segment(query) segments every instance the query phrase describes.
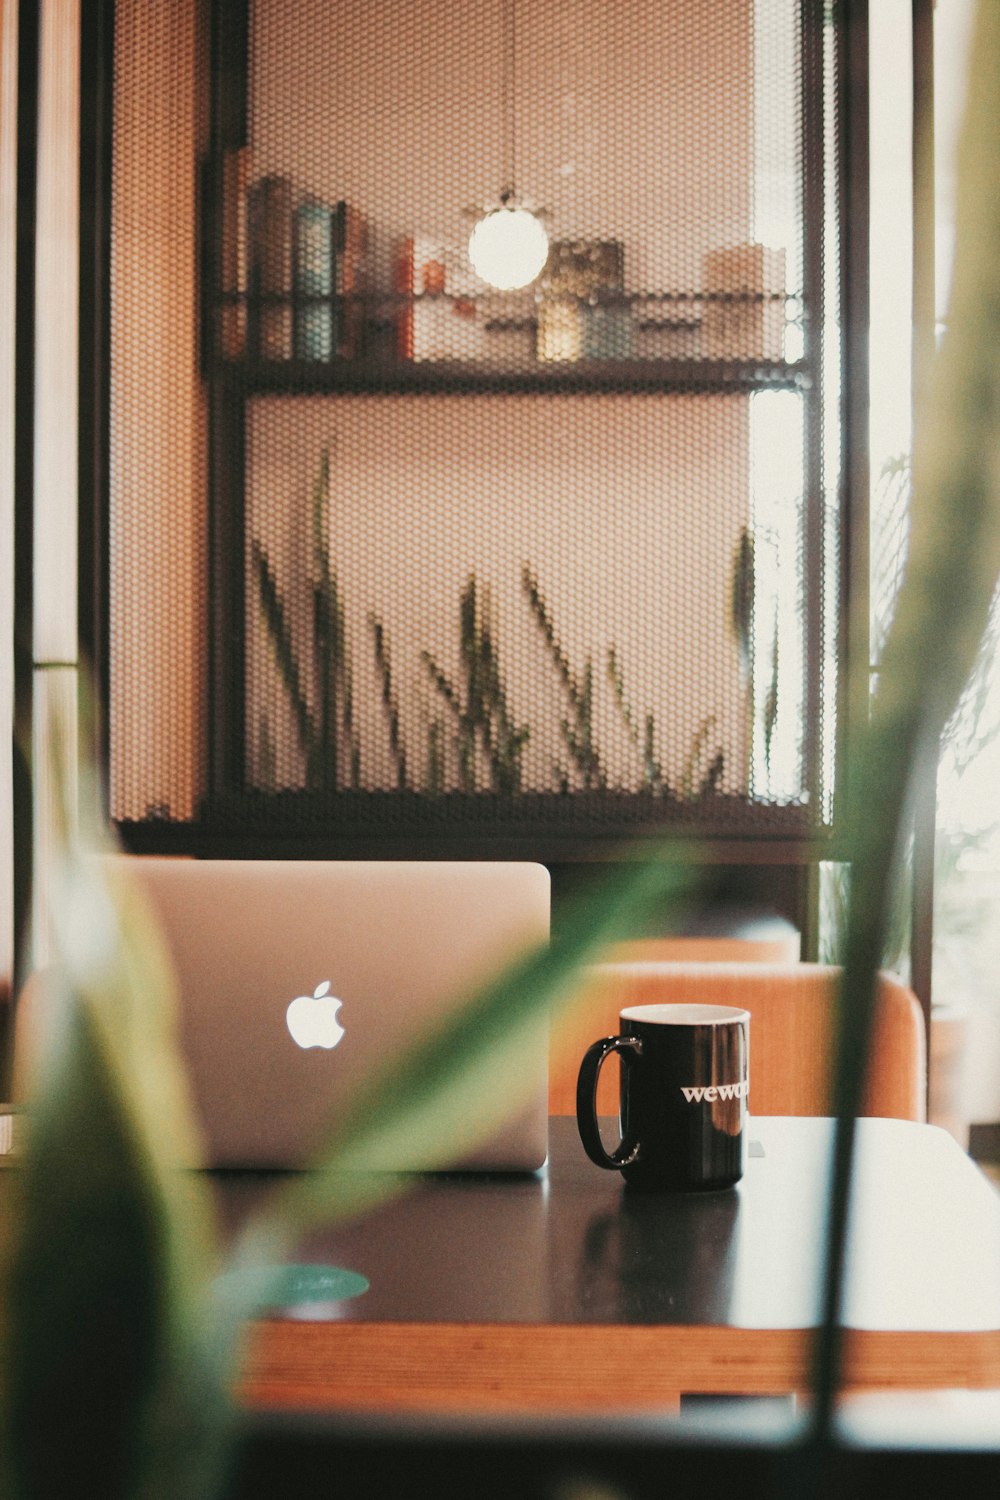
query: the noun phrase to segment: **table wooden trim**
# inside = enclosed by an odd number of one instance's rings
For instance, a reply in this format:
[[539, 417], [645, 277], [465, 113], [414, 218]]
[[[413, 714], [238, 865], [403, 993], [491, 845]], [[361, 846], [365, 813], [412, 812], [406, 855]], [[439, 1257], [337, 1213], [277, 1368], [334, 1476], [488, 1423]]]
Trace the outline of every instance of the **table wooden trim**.
[[[809, 1389], [813, 1329], [750, 1329], [715, 1326], [534, 1325], [490, 1323], [355, 1323], [264, 1319], [250, 1330], [238, 1395], [249, 1406], [412, 1411], [669, 1410], [678, 1403], [680, 1370], [684, 1394], [784, 1394]], [[847, 1330], [844, 1388], [857, 1391], [1000, 1388], [1000, 1330], [940, 1332]]]

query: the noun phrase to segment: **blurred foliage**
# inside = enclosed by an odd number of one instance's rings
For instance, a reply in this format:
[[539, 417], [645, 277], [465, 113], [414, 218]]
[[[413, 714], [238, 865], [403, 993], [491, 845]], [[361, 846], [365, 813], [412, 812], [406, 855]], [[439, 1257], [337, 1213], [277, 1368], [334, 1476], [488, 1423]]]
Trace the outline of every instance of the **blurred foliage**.
[[223, 1491], [239, 1423], [229, 1397], [238, 1366], [241, 1329], [266, 1300], [271, 1278], [315, 1223], [335, 1224], [409, 1185], [388, 1168], [404, 1141], [409, 1159], [438, 1163], [472, 1116], [482, 1137], [522, 1104], [530, 1081], [522, 1064], [525, 1043], [546, 1035], [551, 1014], [574, 998], [580, 969], [612, 942], [642, 929], [652, 914], [680, 917], [699, 878], [687, 860], [660, 849], [580, 899], [554, 939], [492, 979], [459, 1011], [372, 1078], [332, 1140], [321, 1146], [306, 1172], [289, 1176], [224, 1248], [215, 1224], [207, 1178], [183, 1169], [198, 1158], [196, 1127], [176, 1044], [173, 980], [158, 928], [121, 862], [106, 860], [96, 776], [87, 766], [76, 783], [62, 748], [72, 736], [55, 718], [44, 727], [56, 754], [57, 827], [47, 861], [46, 921], [54, 960], [28, 987], [29, 1022], [18, 1053], [28, 1121], [27, 1148], [18, 1170], [2, 1173], [2, 1387], [0, 1391], [0, 1490], [3, 1500], [63, 1500], [70, 1494], [100, 1495], [103, 1500], [207, 1500]]
[[[91, 853], [100, 842], [99, 795], [86, 767], [79, 787], [65, 756], [66, 725], [43, 725], [60, 768], [55, 779], [61, 817], [48, 859], [46, 909], [58, 971], [40, 993], [28, 1103], [28, 1145], [21, 1169], [4, 1175], [0, 1480], [5, 1500], [63, 1500], [78, 1493], [108, 1500], [208, 1500], [221, 1491], [235, 1429], [228, 1394], [238, 1360], [240, 1327], [259, 1304], [261, 1281], [312, 1223], [337, 1221], [400, 1186], [383, 1168], [400, 1136], [419, 1141], [429, 1160], [450, 1137], [453, 1118], [486, 1093], [516, 1108], [521, 1042], [555, 1007], [571, 1001], [577, 969], [656, 910], [680, 912], [695, 876], [669, 849], [621, 866], [583, 900], [557, 940], [484, 988], [461, 1013], [377, 1078], [309, 1172], [295, 1177], [245, 1227], [224, 1258], [202, 1180], [178, 1169], [192, 1150], [191, 1113], [172, 1035], [174, 997], [156, 931], [133, 890], [110, 879]], [[994, 180], [1000, 133], [1000, 5], [980, 5], [959, 176], [958, 232], [949, 327], [916, 428], [907, 570], [879, 656], [878, 689], [848, 768], [848, 851], [851, 859], [836, 1075], [838, 1122], [827, 1241], [822, 1245], [823, 1325], [818, 1335], [805, 1457], [794, 1476], [797, 1498], [826, 1482], [815, 1448], [828, 1440], [841, 1356], [841, 1312], [854, 1134], [871, 1034], [874, 988], [905, 845], [910, 777], [948, 725], [976, 663], [1000, 569], [997, 464], [1000, 413], [1000, 200]], [[321, 566], [315, 579], [317, 619], [329, 644], [329, 713], [303, 729], [307, 740], [350, 731], [348, 685], [337, 663], [337, 607]], [[591, 779], [599, 774], [589, 731], [590, 664], [577, 679], [560, 653], [536, 587], [533, 607], [569, 693], [568, 746]], [[260, 556], [256, 563], [263, 602], [278, 626], [281, 612]], [[80, 821], [71, 812], [79, 789]]]

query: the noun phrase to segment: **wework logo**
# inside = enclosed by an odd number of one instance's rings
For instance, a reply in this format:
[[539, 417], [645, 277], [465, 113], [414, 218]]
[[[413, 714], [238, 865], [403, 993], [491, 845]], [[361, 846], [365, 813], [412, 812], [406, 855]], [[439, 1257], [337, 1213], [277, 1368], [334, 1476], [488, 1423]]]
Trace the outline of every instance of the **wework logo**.
[[740, 1099], [747, 1096], [749, 1085], [748, 1079], [740, 1082], [703, 1087], [681, 1087], [681, 1091], [687, 1102], [714, 1102], [718, 1100], [727, 1100]]

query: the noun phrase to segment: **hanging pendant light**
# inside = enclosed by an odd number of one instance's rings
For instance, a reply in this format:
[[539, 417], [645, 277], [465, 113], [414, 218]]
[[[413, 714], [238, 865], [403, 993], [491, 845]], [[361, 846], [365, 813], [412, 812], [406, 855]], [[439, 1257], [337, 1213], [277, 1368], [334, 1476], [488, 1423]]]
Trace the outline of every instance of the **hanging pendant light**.
[[548, 236], [533, 208], [518, 198], [515, 186], [516, 130], [515, 70], [516, 50], [514, 0], [506, 0], [506, 33], [503, 112], [506, 135], [506, 183], [495, 204], [487, 206], [471, 232], [468, 248], [471, 263], [481, 279], [499, 290], [515, 290], [526, 286], [539, 275], [548, 257]]

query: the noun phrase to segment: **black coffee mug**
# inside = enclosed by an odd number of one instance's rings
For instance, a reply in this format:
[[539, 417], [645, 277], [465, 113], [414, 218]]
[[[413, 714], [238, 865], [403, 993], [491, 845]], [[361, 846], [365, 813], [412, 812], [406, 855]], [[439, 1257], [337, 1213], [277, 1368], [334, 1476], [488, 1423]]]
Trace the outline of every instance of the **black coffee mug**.
[[[584, 1149], [597, 1166], [620, 1170], [630, 1186], [679, 1190], [717, 1189], [733, 1185], [743, 1176], [746, 1147], [749, 1015], [744, 1009], [720, 1005], [664, 1004], [628, 1007], [620, 1012], [621, 1034], [596, 1041], [583, 1056], [577, 1085], [577, 1121]], [[601, 1140], [596, 1111], [596, 1094], [601, 1065], [615, 1051], [620, 1056], [620, 1145], [610, 1154]]]

